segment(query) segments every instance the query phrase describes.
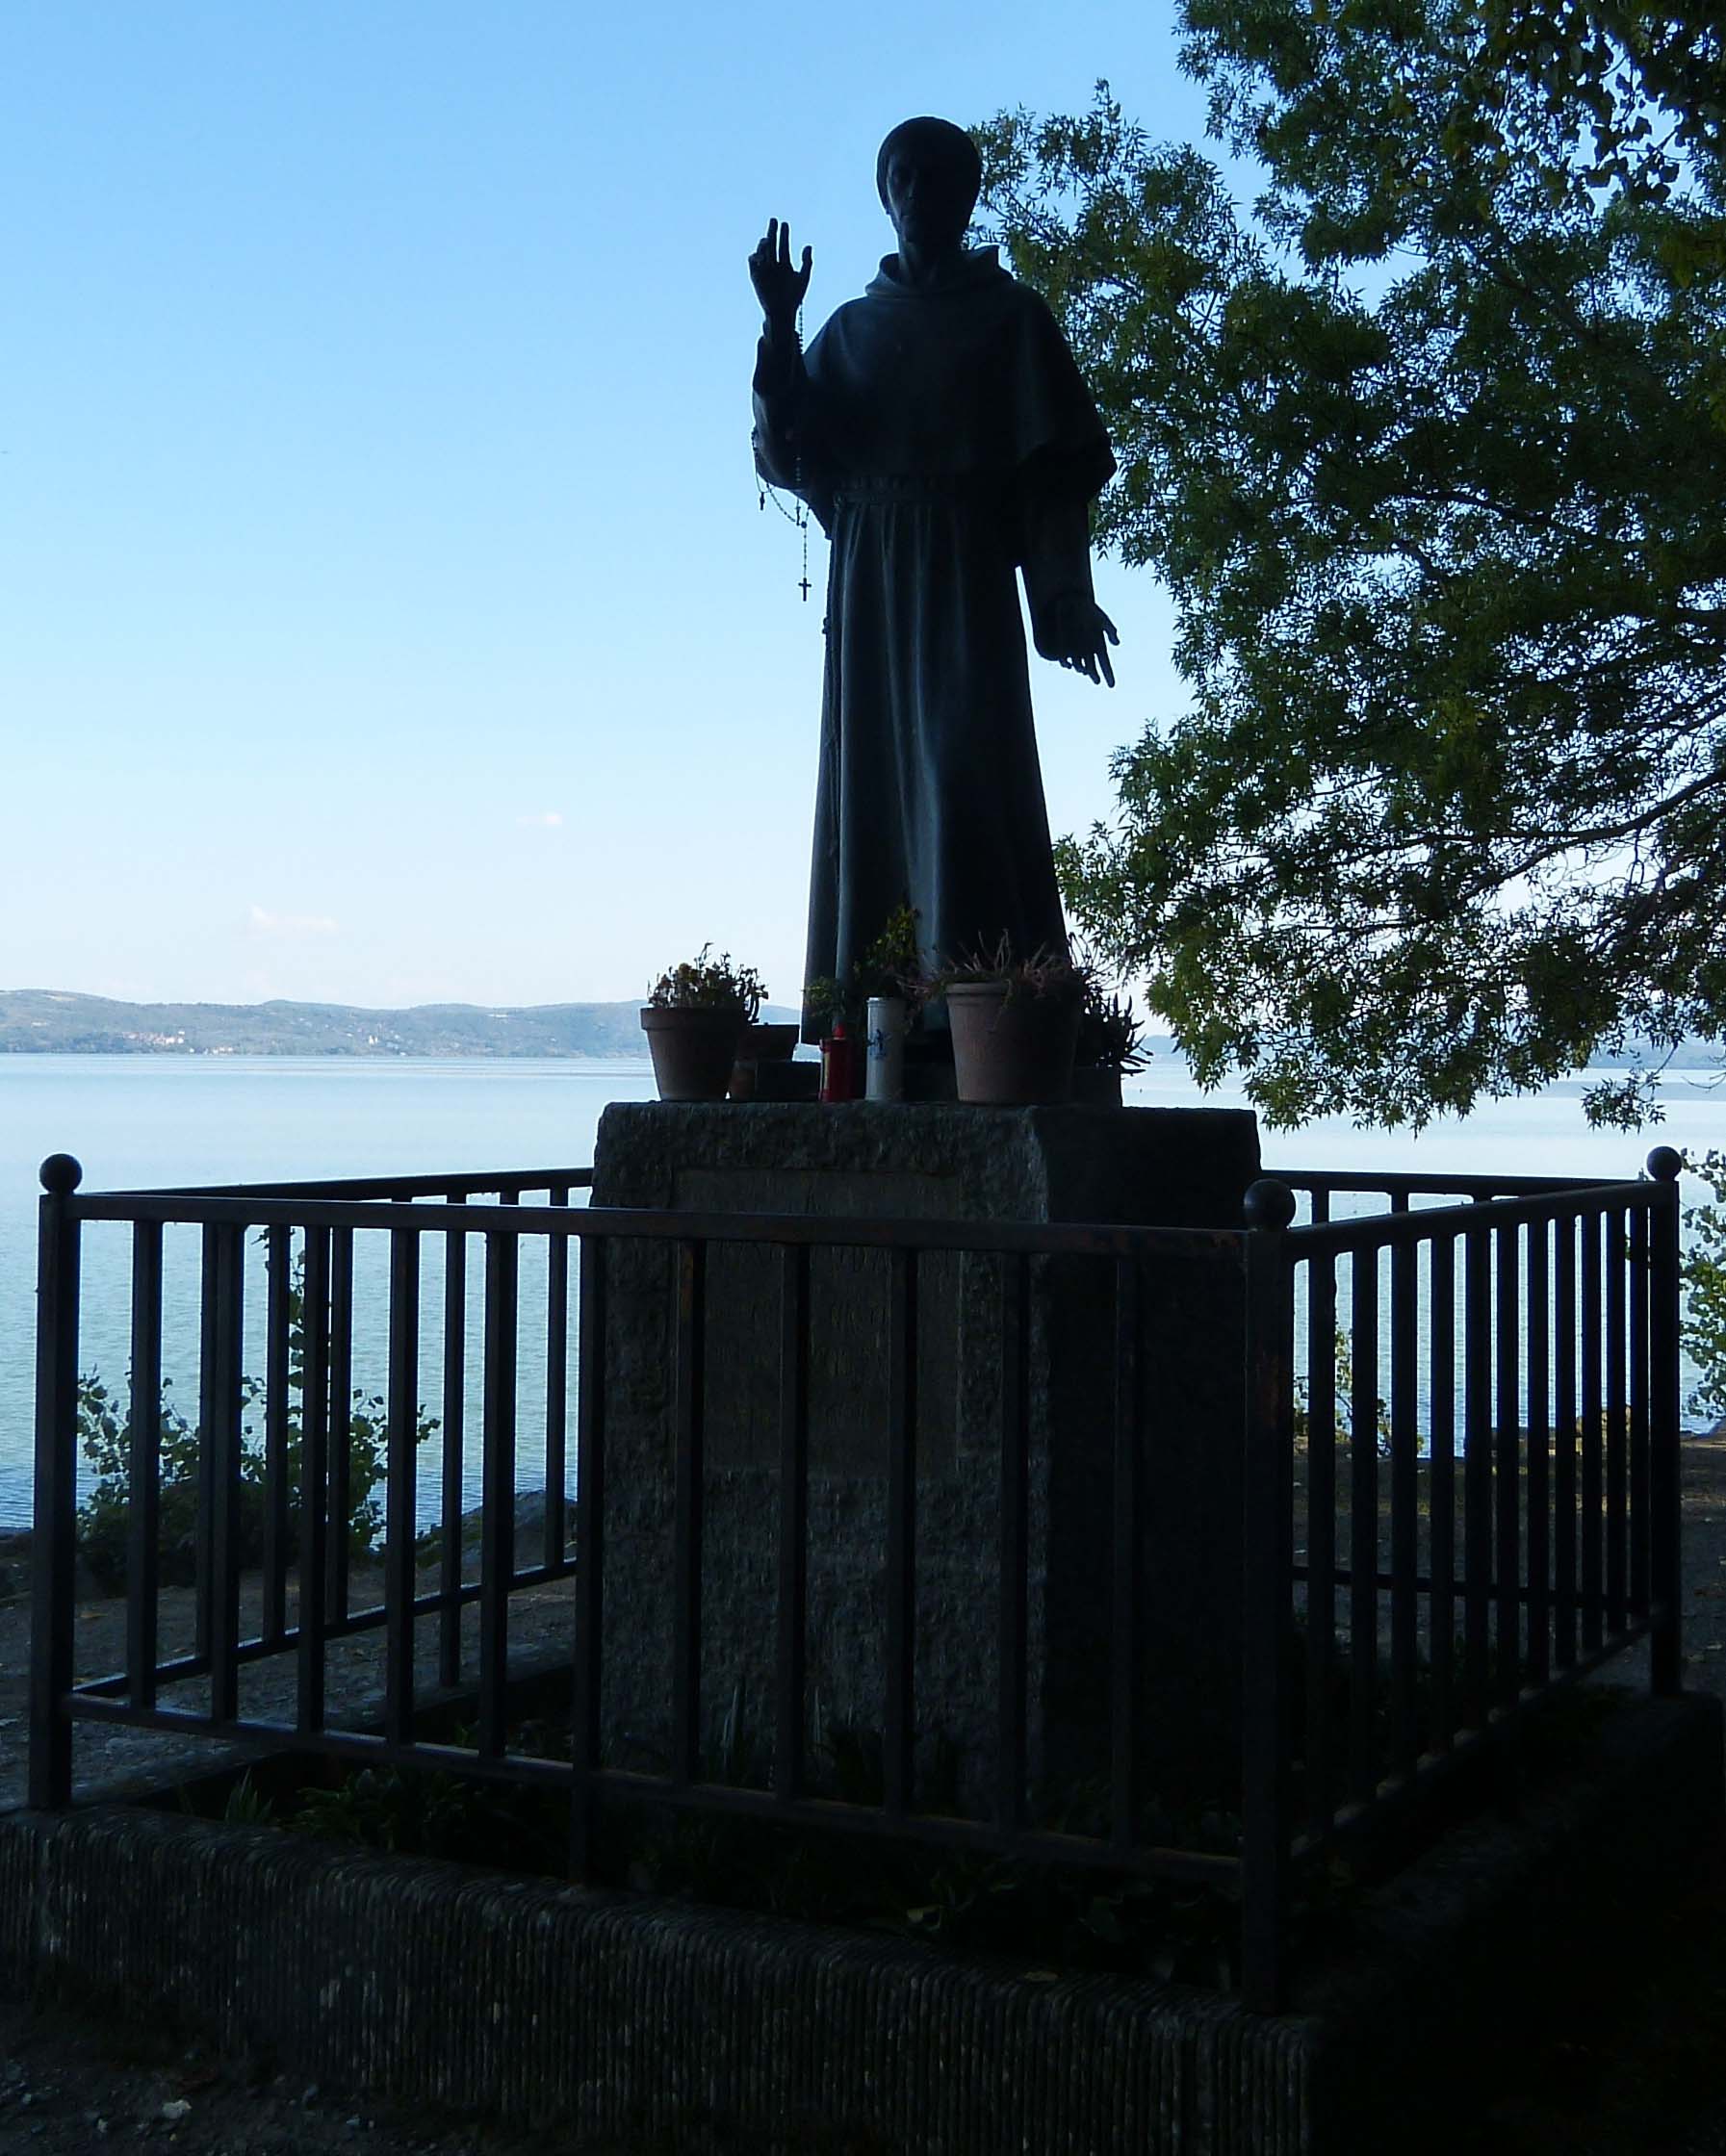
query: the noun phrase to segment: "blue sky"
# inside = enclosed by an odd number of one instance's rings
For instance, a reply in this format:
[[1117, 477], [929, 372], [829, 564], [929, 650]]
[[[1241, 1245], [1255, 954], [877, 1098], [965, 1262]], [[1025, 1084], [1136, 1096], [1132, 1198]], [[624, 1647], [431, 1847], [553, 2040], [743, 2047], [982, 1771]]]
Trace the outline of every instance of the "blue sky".
[[[1101, 75], [1154, 135], [1198, 137], [1203, 101], [1178, 72], [1168, 5], [889, 5], [772, 16], [724, 5], [615, 9], [480, 0], [10, 0], [0, 26], [0, 193], [10, 206], [0, 396], [0, 982], [142, 998], [544, 1001], [634, 996], [657, 970], [710, 938], [761, 967], [779, 998], [798, 989], [821, 666], [818, 532], [805, 606], [794, 533], [755, 502], [746, 392], [758, 319], [744, 261], [771, 214], [816, 249], [810, 325], [864, 283], [891, 238], [873, 192], [874, 148], [889, 124], [919, 110], [972, 122], [1006, 105], [1070, 111]], [[1113, 695], [1039, 662], [1034, 681], [1052, 825], [1072, 830], [1108, 811], [1108, 752], [1178, 704], [1166, 606], [1148, 578], [1101, 564], [1097, 591], [1123, 634]]]

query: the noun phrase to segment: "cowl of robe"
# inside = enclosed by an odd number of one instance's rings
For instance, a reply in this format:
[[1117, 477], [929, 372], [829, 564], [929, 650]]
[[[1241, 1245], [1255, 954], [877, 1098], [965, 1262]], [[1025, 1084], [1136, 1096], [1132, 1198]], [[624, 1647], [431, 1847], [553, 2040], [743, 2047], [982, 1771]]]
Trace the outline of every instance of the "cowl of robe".
[[[892, 911], [910, 902], [923, 953], [953, 960], [1008, 940], [1020, 955], [1065, 942], [1033, 727], [1017, 568], [1033, 563], [1033, 622], [1065, 591], [1091, 591], [1083, 521], [1071, 513], [1103, 486], [1115, 467], [1101, 423], [1052, 315], [986, 250], [966, 256], [949, 281], [932, 288], [905, 284], [891, 256], [862, 297], [839, 307], [801, 358], [762, 351], [756, 376], [757, 457], [764, 476], [800, 494], [828, 533], [827, 648], [805, 979], [849, 981]], [[1054, 517], [1072, 544], [1049, 545]]]

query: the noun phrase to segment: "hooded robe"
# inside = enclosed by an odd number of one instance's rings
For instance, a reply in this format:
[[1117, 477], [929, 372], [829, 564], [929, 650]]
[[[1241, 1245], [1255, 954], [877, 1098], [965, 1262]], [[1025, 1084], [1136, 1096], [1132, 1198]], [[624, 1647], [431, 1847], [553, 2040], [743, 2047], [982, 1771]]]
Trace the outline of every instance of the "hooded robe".
[[840, 306], [802, 355], [761, 345], [755, 376], [756, 459], [764, 478], [802, 497], [830, 538], [823, 706], [805, 980], [847, 982], [897, 906], [911, 904], [922, 953], [959, 961], [1009, 938], [1017, 956], [1065, 944], [1035, 738], [1016, 570], [1024, 568], [1034, 633], [1043, 647], [1052, 605], [1064, 591], [1091, 596], [1085, 508], [1115, 470], [1104, 428], [1059, 328], [1044, 303], [984, 249], [967, 252], [940, 285], [911, 286], [890, 255], [863, 296]]

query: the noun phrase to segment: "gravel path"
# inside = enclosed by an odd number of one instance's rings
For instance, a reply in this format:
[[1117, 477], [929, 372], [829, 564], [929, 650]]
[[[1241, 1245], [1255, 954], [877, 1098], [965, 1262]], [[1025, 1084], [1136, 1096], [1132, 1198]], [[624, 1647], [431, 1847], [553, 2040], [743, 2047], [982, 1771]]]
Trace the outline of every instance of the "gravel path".
[[[137, 1787], [163, 1786], [183, 1766], [203, 1774], [241, 1755], [234, 1749], [148, 1732], [86, 1725], [74, 1733], [75, 1792], [81, 1796], [124, 1794]], [[0, 1812], [26, 1802], [30, 1618], [27, 1597], [0, 1604]], [[383, 1632], [379, 1630], [328, 1643], [326, 1659], [327, 1719], [332, 1728], [375, 1728], [381, 1716]], [[537, 1662], [572, 1633], [574, 1582], [570, 1578], [510, 1598], [509, 1632], [512, 1661]], [[79, 1605], [74, 1641], [74, 1671], [78, 1681], [124, 1669], [125, 1604], [108, 1597]], [[241, 1667], [240, 1705], [244, 1717], [293, 1722], [296, 1713], [295, 1656], [288, 1653]], [[167, 1589], [160, 1597], [160, 1640], [163, 1658], [192, 1651], [194, 1634], [194, 1598], [192, 1589]], [[437, 1627], [424, 1618], [416, 1628], [416, 1680], [419, 1698], [428, 1702], [437, 1686]], [[381, 1573], [357, 1566], [350, 1576], [350, 1608], [358, 1612], [381, 1601]], [[463, 1611], [463, 1680], [477, 1682], [478, 1608], [476, 1603]], [[208, 1680], [163, 1687], [161, 1705], [208, 1708]], [[256, 1576], [242, 1582], [242, 1636], [261, 1630], [261, 1602]], [[419, 1591], [433, 1592], [437, 1576], [428, 1570], [420, 1577]], [[289, 1587], [286, 1622], [296, 1620], [296, 1592]]]
[[64, 2014], [38, 2015], [15, 2003], [0, 2002], [0, 2150], [11, 2156], [82, 2156], [100, 2149], [179, 2150], [190, 2156], [528, 2156], [580, 2149], [598, 2156], [603, 2145], [539, 2133], [524, 2139], [480, 2125], [435, 2121], [362, 2103], [266, 2071], [238, 2066], [154, 2032], [98, 2030]]

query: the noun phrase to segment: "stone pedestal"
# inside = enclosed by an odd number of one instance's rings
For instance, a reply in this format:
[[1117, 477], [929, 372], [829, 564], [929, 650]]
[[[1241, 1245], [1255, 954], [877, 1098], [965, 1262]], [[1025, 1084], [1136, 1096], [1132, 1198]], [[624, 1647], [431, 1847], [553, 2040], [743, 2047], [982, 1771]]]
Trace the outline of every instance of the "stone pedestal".
[[[615, 1104], [605, 1113], [596, 1148], [594, 1204], [692, 1211], [1235, 1228], [1259, 1164], [1255, 1117], [1238, 1111], [763, 1104]], [[1172, 1816], [1238, 1802], [1241, 1565], [1242, 1278], [1231, 1248], [1196, 1245], [1135, 1268], [1143, 1571], [1138, 1723], [1141, 1787]], [[994, 1775], [1003, 1267], [994, 1256], [931, 1251], [918, 1266], [915, 1686], [920, 1793], [937, 1799], [955, 1766], [961, 1800], [986, 1807]], [[1031, 1781], [1072, 1789], [1108, 1772], [1117, 1348], [1114, 1258], [1036, 1258], [1030, 1291], [1028, 1721]], [[771, 1749], [779, 1502], [779, 1258], [771, 1248], [714, 1242], [707, 1254], [703, 1421], [703, 1732], [709, 1743], [743, 1732], [734, 1763], [764, 1779]], [[888, 1424], [888, 1253], [854, 1248], [814, 1251], [811, 1269], [808, 1718], [811, 1728], [882, 1729]], [[613, 1244], [607, 1292], [605, 1561], [606, 1749], [625, 1763], [648, 1763], [669, 1746], [676, 1395], [676, 1282], [669, 1245]]]

